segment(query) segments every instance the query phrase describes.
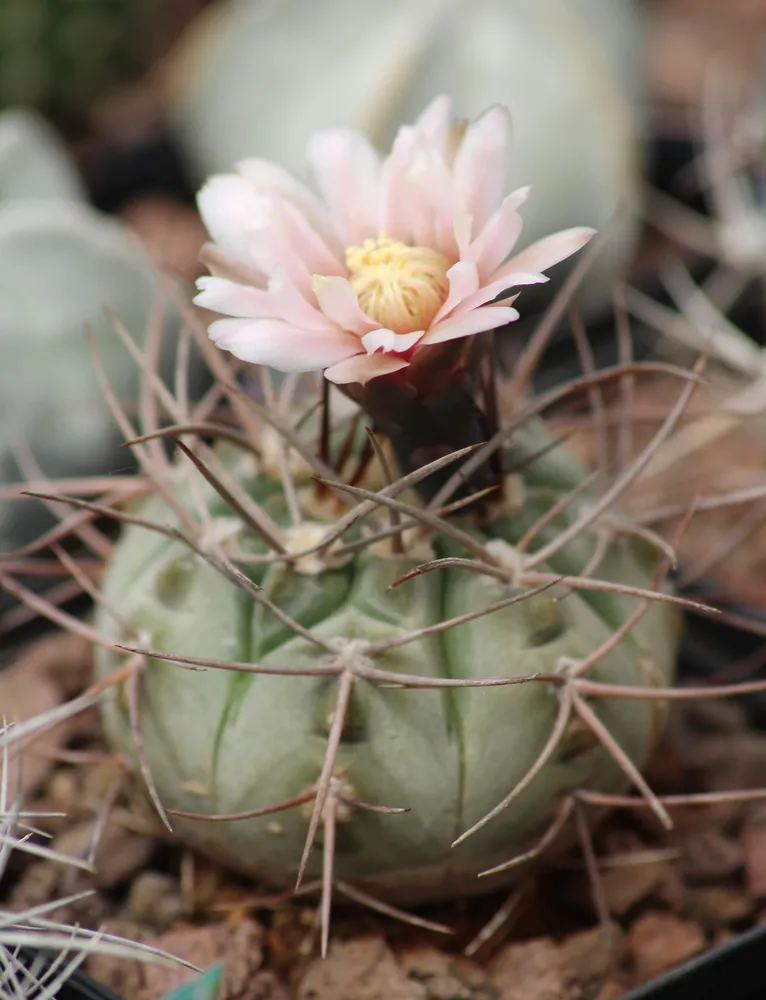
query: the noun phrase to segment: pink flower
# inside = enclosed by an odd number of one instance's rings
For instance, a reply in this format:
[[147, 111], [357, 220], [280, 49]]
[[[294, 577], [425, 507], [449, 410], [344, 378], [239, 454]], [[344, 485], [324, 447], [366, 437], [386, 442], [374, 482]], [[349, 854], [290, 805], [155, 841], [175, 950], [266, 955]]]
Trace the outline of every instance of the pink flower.
[[360, 383], [408, 367], [417, 349], [494, 329], [518, 318], [512, 297], [497, 298], [512, 288], [548, 280], [542, 272], [581, 248], [594, 233], [590, 228], [575, 228], [543, 238], [508, 260], [523, 226], [518, 210], [528, 195], [526, 187], [506, 195], [511, 151], [511, 122], [507, 109], [494, 106], [467, 127], [451, 119], [451, 100], [438, 97], [413, 125], [401, 128], [389, 156], [382, 160], [365, 138], [351, 129], [335, 128], [313, 135], [307, 153], [319, 192], [319, 198], [276, 165], [255, 158], [238, 163], [235, 174], [213, 176], [198, 195], [199, 209], [213, 241], [204, 254], [212, 275], [198, 279], [197, 304], [230, 317], [212, 322], [209, 332], [216, 344], [244, 360], [288, 371], [325, 370], [326, 377], [336, 383]]

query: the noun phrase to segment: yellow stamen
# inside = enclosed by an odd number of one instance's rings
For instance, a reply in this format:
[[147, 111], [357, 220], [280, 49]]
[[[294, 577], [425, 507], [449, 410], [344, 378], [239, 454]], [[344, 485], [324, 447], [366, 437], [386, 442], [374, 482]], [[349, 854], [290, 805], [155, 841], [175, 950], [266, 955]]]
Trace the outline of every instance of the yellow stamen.
[[367, 315], [382, 326], [398, 333], [406, 333], [426, 329], [447, 296], [449, 284], [446, 273], [450, 265], [446, 257], [437, 250], [418, 246], [409, 246], [382, 235], [375, 239], [368, 239], [360, 246], [351, 246], [346, 251], [346, 263], [351, 273], [350, 282], [357, 294], [360, 306]]

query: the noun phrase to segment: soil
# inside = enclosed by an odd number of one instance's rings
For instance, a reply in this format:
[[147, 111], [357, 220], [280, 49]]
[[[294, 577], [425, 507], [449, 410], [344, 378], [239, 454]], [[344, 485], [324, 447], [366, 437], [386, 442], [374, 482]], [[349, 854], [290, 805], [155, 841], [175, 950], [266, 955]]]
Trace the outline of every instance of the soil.
[[[316, 958], [316, 926], [313, 902], [268, 901], [268, 889], [235, 877], [167, 837], [123, 762], [104, 747], [98, 714], [89, 711], [30, 746], [23, 765], [28, 808], [60, 815], [36, 822], [58, 852], [95, 860], [95, 875], [42, 859], [19, 855], [6, 883], [0, 905], [16, 912], [61, 896], [90, 890], [90, 895], [64, 907], [55, 917], [158, 946], [203, 968], [223, 959], [225, 968], [221, 1000], [385, 1000], [608, 1000], [766, 918], [766, 803], [724, 803], [673, 809], [674, 829], [667, 834], [644, 809], [615, 811], [595, 833], [599, 883], [609, 922], [597, 921], [593, 889], [578, 851], [532, 872], [509, 918], [469, 957], [464, 954], [506, 900], [503, 896], [463, 900], [417, 912], [419, 916], [448, 925], [455, 933], [445, 937], [366, 911], [335, 908], [327, 960]], [[746, 707], [729, 701], [677, 704], [671, 711], [667, 735], [647, 773], [657, 793], [713, 791], [757, 787], [766, 768], [766, 735], [751, 726]], [[54, 634], [33, 642], [0, 677], [0, 702], [22, 716], [50, 707], [87, 683], [90, 656], [84, 641]], [[129, 1000], [157, 1000], [194, 973], [98, 956], [85, 963], [89, 973]]]

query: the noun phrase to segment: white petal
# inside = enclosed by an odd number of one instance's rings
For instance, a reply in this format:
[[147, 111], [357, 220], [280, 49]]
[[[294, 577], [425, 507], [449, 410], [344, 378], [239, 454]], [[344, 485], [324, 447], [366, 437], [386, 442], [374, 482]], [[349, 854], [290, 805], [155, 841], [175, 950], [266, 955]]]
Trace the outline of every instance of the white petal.
[[279, 275], [269, 281], [268, 291], [272, 301], [269, 315], [283, 320], [290, 325], [310, 331], [320, 331], [325, 332], [337, 330], [336, 324], [312, 303], [308, 301], [300, 291], [284, 275]]
[[223, 250], [212, 242], [207, 242], [202, 246], [199, 256], [200, 262], [205, 265], [214, 276], [225, 278], [234, 282], [250, 285], [257, 288], [265, 288], [267, 283], [267, 276], [259, 269], [251, 265], [247, 265], [237, 258]]
[[498, 328], [510, 322], [517, 320], [519, 316], [518, 311], [514, 307], [492, 305], [478, 308], [468, 313], [448, 318], [427, 331], [421, 341], [422, 345], [436, 344], [455, 339]]
[[278, 195], [295, 206], [299, 210], [327, 244], [333, 253], [340, 254], [343, 249], [333, 229], [328, 214], [318, 197], [307, 187], [295, 179], [290, 173], [268, 160], [257, 158], [249, 158], [236, 163], [236, 170], [253, 184], [257, 189]]
[[449, 95], [443, 94], [438, 96], [425, 108], [416, 121], [414, 127], [423, 137], [438, 148], [444, 143], [449, 141], [452, 124], [452, 117], [453, 101]]
[[358, 339], [350, 335], [338, 332], [308, 332], [276, 319], [245, 320], [241, 319], [225, 319], [214, 322], [209, 329], [209, 337], [221, 348], [229, 351], [242, 360], [275, 368], [281, 371], [309, 371], [322, 369], [346, 359], [358, 351], [360, 347]]
[[374, 354], [370, 355], [357, 355], [339, 363], [327, 369], [324, 374], [327, 379], [336, 384], [359, 383], [364, 384], [376, 377], [398, 371], [409, 366], [410, 362], [402, 359], [398, 355], [384, 354]]
[[478, 291], [463, 301], [455, 311], [454, 315], [461, 315], [489, 303], [504, 292], [513, 287], [523, 286], [547, 282], [549, 278], [542, 274], [528, 274], [517, 272], [491, 282], [479, 288]]
[[203, 221], [214, 242], [225, 251], [252, 264], [257, 262], [252, 259], [251, 248], [252, 234], [263, 228], [267, 223], [269, 214], [267, 203], [244, 178], [233, 175], [215, 175], [204, 184], [197, 196], [197, 204]]
[[342, 277], [314, 275], [312, 282], [320, 309], [333, 322], [343, 329], [350, 331], [360, 336], [376, 328], [377, 324], [366, 316], [359, 306], [357, 295], [347, 279]]
[[516, 255], [496, 273], [495, 277], [500, 278], [518, 272], [543, 272], [574, 253], [590, 240], [596, 231], [588, 227], [577, 227], [552, 234], [537, 241]]
[[269, 315], [269, 307], [272, 297], [264, 290], [215, 276], [202, 276], [196, 282], [199, 292], [194, 299], [195, 304], [212, 311], [235, 317], [255, 317]]
[[304, 214], [291, 203], [277, 196], [273, 196], [272, 210], [274, 223], [278, 220], [281, 232], [286, 236], [291, 248], [306, 265], [309, 271], [314, 274], [333, 275], [345, 275], [347, 271], [341, 255], [334, 254], [321, 235], [311, 224]]
[[385, 328], [379, 328], [362, 336], [361, 341], [368, 354], [373, 354], [381, 351], [387, 353], [404, 353], [416, 345], [423, 338], [424, 330], [416, 331], [406, 334], [399, 334]]
[[365, 137], [350, 128], [335, 128], [316, 133], [309, 139], [307, 155], [320, 192], [328, 207], [336, 229], [345, 246], [361, 243], [366, 238], [377, 234], [379, 163], [378, 155]]
[[490, 277], [493, 271], [503, 263], [515, 245], [521, 232], [523, 223], [518, 209], [528, 196], [530, 188], [522, 188], [507, 196], [498, 209], [489, 219], [470, 246], [466, 254], [468, 258], [474, 261], [483, 279]]
[[507, 189], [510, 172], [512, 143], [512, 125], [509, 111], [505, 107], [495, 106], [488, 110], [469, 126], [454, 161], [454, 192], [457, 208], [474, 216], [475, 234], [482, 229], [490, 217], [498, 208]]
[[432, 325], [434, 325], [458, 307], [463, 301], [477, 292], [479, 288], [479, 278], [476, 266], [472, 261], [467, 260], [458, 262], [447, 271], [447, 276], [449, 283], [449, 290], [447, 298], [433, 318]]

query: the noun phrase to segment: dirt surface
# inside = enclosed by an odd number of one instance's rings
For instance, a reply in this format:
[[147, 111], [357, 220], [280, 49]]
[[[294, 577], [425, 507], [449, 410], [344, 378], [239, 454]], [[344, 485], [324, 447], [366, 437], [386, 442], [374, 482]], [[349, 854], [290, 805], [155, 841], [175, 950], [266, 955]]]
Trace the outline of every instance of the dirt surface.
[[[20, 856], [3, 888], [2, 906], [18, 911], [64, 895], [91, 889], [91, 895], [65, 907], [55, 916], [158, 946], [203, 967], [225, 961], [222, 1000], [518, 1000], [614, 1000], [625, 991], [766, 918], [766, 805], [757, 802], [691, 806], [673, 810], [675, 829], [666, 834], [645, 809], [616, 811], [597, 831], [595, 845], [599, 863], [599, 885], [611, 923], [598, 926], [591, 887], [579, 854], [551, 861], [531, 878], [510, 916], [469, 959], [464, 952], [505, 901], [503, 896], [451, 903], [417, 913], [455, 929], [445, 937], [362, 910], [335, 909], [329, 958], [318, 959], [314, 906], [310, 900], [253, 905], [269, 891], [226, 873], [164, 834], [124, 762], [105, 751], [97, 713], [91, 712], [29, 748], [26, 786], [28, 807], [61, 815], [38, 821], [58, 852], [94, 859], [94, 875], [41, 859]], [[750, 727], [744, 709], [730, 702], [699, 702], [673, 708], [666, 739], [648, 772], [657, 793], [715, 791], [758, 786], [766, 767], [766, 736]], [[88, 653], [82, 641], [54, 635], [29, 646], [14, 666], [0, 674], [0, 701], [37, 690], [46, 703], [65, 700], [88, 676]], [[86, 964], [91, 973], [129, 1000], [155, 1000], [194, 974], [96, 956]]]

